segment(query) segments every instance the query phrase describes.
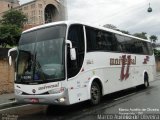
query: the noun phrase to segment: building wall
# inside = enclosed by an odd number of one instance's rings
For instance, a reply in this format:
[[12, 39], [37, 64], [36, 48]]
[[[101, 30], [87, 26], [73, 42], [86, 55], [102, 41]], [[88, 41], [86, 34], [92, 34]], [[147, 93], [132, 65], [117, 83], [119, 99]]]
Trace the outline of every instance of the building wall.
[[25, 28], [30, 28], [31, 26], [35, 26], [47, 23], [47, 20], [45, 18], [45, 10], [48, 5], [52, 5], [55, 9], [52, 21], [49, 22], [52, 22], [65, 20], [65, 11], [64, 6], [59, 3], [55, 0], [36, 0], [32, 1], [28, 3], [22, 5], [15, 8], [14, 9], [21, 11], [26, 15], [28, 19], [25, 25], [24, 24]]
[[[16, 10], [22, 11], [27, 17], [28, 19], [24, 26], [26, 26], [23, 28], [31, 28], [29, 27], [40, 25], [48, 22], [45, 18], [46, 18], [45, 15], [46, 15], [45, 10], [48, 5], [52, 5], [55, 9], [56, 10], [52, 12], [54, 12], [52, 17], [52, 21], [49, 21], [52, 22], [65, 20], [65, 10], [64, 5], [61, 5], [63, 4], [57, 2], [57, 0], [34, 0], [32, 1], [27, 3], [20, 6], [16, 4], [12, 7]], [[12, 9], [8, 7], [9, 2], [1, 1], [0, 2], [0, 19], [4, 13], [4, 11], [6, 11], [10, 9]], [[4, 4], [1, 4], [2, 3]]]
[[19, 3], [13, 3], [5, 1], [3, 1], [1, 0], [0, 3], [0, 20], [2, 16], [3, 16], [4, 12], [10, 10], [11, 8], [15, 8], [15, 7], [19, 6]]
[[8, 59], [0, 59], [0, 94], [9, 93], [13, 92], [14, 88], [14, 83], [13, 85], [14, 79], [14, 70], [13, 66], [9, 66], [8, 61]]
[[[34, 2], [30, 2], [21, 6], [14, 8], [17, 10], [21, 11], [27, 16], [28, 20], [26, 23], [26, 24], [31, 25], [38, 24], [36, 25], [40, 24], [43, 24], [43, 19], [42, 21], [43, 17], [42, 19], [43, 15], [42, 14], [42, 7], [39, 7], [39, 4], [38, 5], [36, 1], [32, 1]], [[41, 3], [40, 3], [41, 6], [43, 4]], [[41, 18], [40, 20], [38, 19]], [[40, 11], [40, 15], [39, 13]]]
[[4, 12], [11, 9], [12, 8], [19, 6], [19, 4], [12, 3], [5, 1], [0, 1], [0, 12]]

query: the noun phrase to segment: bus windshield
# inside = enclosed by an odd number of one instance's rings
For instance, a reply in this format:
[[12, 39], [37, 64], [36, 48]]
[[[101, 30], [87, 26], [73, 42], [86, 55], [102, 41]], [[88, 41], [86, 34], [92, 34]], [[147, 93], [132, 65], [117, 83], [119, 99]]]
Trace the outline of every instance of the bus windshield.
[[17, 73], [16, 82], [27, 83], [35, 83], [40, 82], [40, 83], [57, 81], [58, 80], [64, 80], [65, 76], [65, 71], [64, 67], [65, 67], [64, 63], [65, 45], [65, 36], [66, 26], [64, 25], [57, 25], [59, 26], [55, 26], [41, 29], [34, 31], [29, 32], [22, 34], [19, 45], [18, 49], [17, 68], [16, 66]]

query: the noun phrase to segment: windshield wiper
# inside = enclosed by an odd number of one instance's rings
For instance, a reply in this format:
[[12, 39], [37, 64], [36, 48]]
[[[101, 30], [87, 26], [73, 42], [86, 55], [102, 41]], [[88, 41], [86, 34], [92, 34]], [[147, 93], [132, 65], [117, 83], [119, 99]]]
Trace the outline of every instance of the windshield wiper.
[[[40, 78], [42, 78], [43, 81], [47, 80], [45, 78], [45, 76], [42, 69], [40, 64], [37, 60], [37, 53], [35, 53], [34, 66], [33, 77], [34, 81], [36, 76], [37, 77], [39, 77], [34, 75], [38, 75], [35, 73], [39, 72], [38, 73], [40, 72]], [[38, 79], [39, 79], [39, 78], [36, 78]]]

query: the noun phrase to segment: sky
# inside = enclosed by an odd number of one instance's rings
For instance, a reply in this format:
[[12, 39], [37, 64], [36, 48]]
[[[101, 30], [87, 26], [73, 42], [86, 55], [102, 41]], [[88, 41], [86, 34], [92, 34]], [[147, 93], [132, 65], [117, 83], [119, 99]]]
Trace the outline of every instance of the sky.
[[[67, 0], [68, 15], [68, 19], [71, 20], [81, 21], [102, 26], [106, 24], [111, 24], [122, 30], [128, 31], [132, 34], [134, 33], [145, 32], [148, 34], [148, 38], [150, 35], [154, 35], [158, 36], [159, 40], [158, 42], [160, 42], [160, 18], [159, 20], [160, 12], [160, 0]], [[150, 3], [153, 10], [151, 13], [148, 13], [147, 10], [149, 6], [149, 2]], [[21, 4], [28, 2], [33, 0], [20, 0], [20, 4]]]

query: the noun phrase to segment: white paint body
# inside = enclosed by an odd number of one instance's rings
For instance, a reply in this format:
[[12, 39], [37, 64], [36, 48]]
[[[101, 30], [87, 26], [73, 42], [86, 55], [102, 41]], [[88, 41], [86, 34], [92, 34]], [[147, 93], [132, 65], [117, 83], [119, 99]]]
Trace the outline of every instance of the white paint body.
[[[123, 53], [101, 52], [86, 52], [86, 46], [85, 48], [85, 53], [84, 62], [80, 71], [75, 77], [67, 79], [67, 76], [65, 80], [57, 82], [42, 84], [35, 85], [31, 85], [15, 84], [15, 91], [18, 90], [28, 94], [26, 95], [16, 94], [16, 97], [19, 102], [26, 103], [32, 103], [29, 99], [35, 98], [39, 99], [38, 105], [39, 104], [55, 104], [68, 105], [88, 100], [91, 98], [90, 93], [91, 85], [94, 79], [99, 79], [102, 85], [102, 95], [104, 95], [118, 91], [137, 86], [137, 85], [144, 84], [144, 74], [146, 71], [149, 77], [149, 82], [153, 81], [154, 80], [155, 70], [155, 60], [154, 55], [149, 56], [149, 60], [147, 64], [143, 64], [144, 60], [148, 55], [144, 55], [128, 54]], [[123, 55], [131, 55], [131, 59], [135, 59], [136, 56], [136, 64], [134, 65], [130, 65], [129, 73], [129, 77], [125, 80], [121, 80], [120, 77], [121, 73], [122, 65], [110, 65], [110, 62], [111, 58], [117, 59], [118, 58], [122, 56]], [[65, 23], [68, 26], [75, 23], [69, 22], [59, 22], [57, 23], [53, 23], [41, 26], [31, 29], [31, 30], [49, 26], [54, 25]], [[61, 89], [59, 88], [65, 88], [65, 89], [62, 93], [50, 94], [43, 95], [43, 93], [45, 93], [51, 90], [57, 89]], [[56, 100], [60, 99], [60, 98], [64, 98], [67, 100], [63, 103], [61, 103]], [[99, 29], [103, 29], [112, 32], [117, 33], [115, 31], [103, 28], [99, 28]], [[36, 90], [36, 94], [33, 94], [33, 89]], [[126, 71], [126, 66], [125, 64], [125, 70], [123, 71]], [[117, 32], [119, 34], [122, 34], [118, 32]], [[86, 44], [86, 39], [85, 42]]]

